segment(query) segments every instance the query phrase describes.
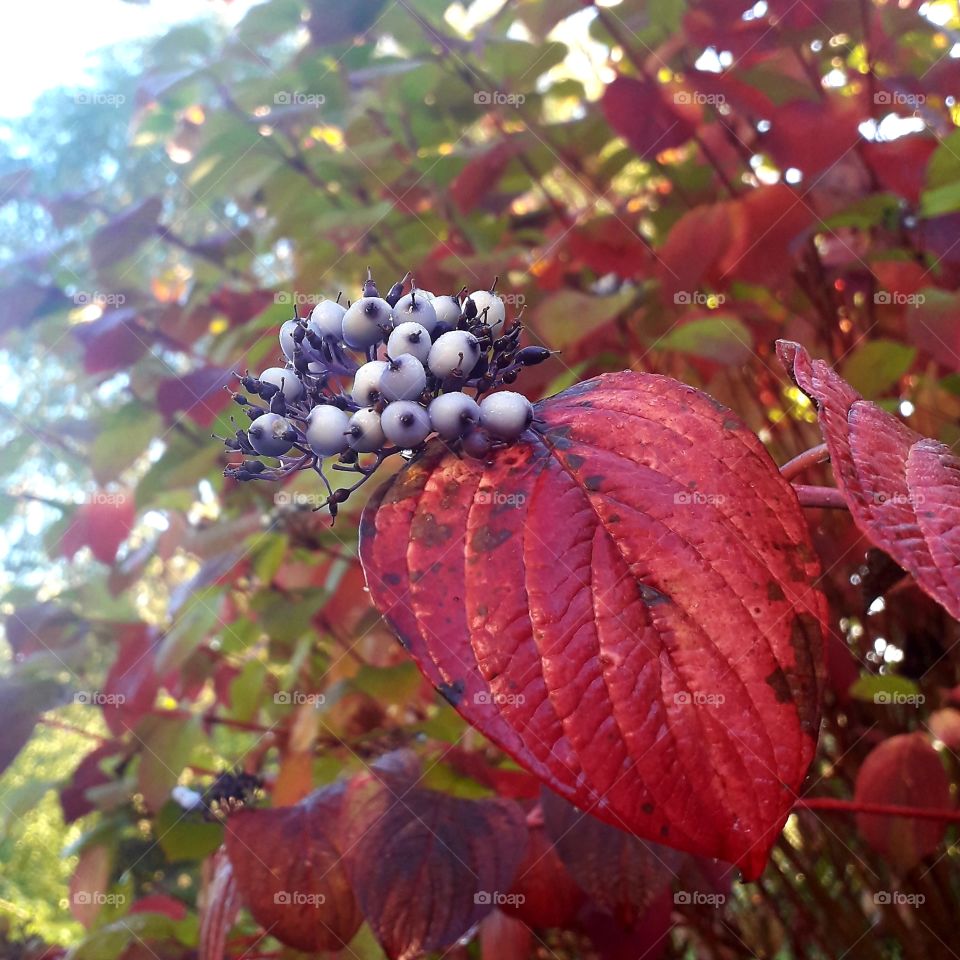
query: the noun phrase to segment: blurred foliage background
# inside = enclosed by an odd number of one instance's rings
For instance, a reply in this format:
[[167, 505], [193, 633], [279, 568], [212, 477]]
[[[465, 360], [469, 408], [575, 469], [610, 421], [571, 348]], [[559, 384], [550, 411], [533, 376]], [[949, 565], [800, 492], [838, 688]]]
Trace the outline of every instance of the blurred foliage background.
[[[0, 372], [3, 376], [0, 469], [2, 647], [0, 825], [0, 919], [4, 956], [191, 957], [198, 944], [197, 897], [223, 828], [181, 812], [170, 793], [177, 786], [202, 790], [225, 768], [261, 773], [272, 805], [285, 805], [386, 750], [409, 745], [429, 760], [427, 785], [465, 797], [494, 793], [510, 762], [480, 738], [421, 679], [369, 604], [356, 558], [357, 497], [331, 529], [306, 478], [278, 490], [223, 481], [224, 451], [209, 434], [231, 435], [230, 373], [276, 361], [278, 324], [324, 297], [355, 297], [369, 264], [383, 289], [408, 271], [437, 294], [493, 282], [537, 342], [563, 351], [524, 380], [533, 399], [587, 376], [624, 367], [666, 373], [702, 387], [741, 413], [780, 463], [820, 441], [813, 410], [776, 365], [772, 342], [785, 336], [830, 359], [862, 393], [947, 444], [960, 438], [960, 132], [960, 17], [955, 0], [758, 0], [625, 0], [619, 3], [476, 0], [265, 0], [224, 18], [172, 23], [162, 35], [110, 51], [93, 86], [46, 91], [30, 114], [0, 129]], [[725, 906], [667, 902], [668, 926], [636, 955], [690, 957], [951, 957], [958, 886], [955, 832], [904, 825], [867, 844], [849, 816], [794, 815], [761, 883], [730, 885]], [[952, 804], [956, 788], [957, 625], [860, 538], [845, 516], [809, 513], [834, 614], [828, 711], [811, 793], [849, 797], [865, 757], [902, 735], [937, 751], [946, 772], [943, 789], [912, 780], [910, 751], [892, 758], [884, 800]], [[599, 947], [574, 923], [567, 931], [535, 931], [511, 955], [588, 956]], [[283, 950], [241, 912], [227, 956], [276, 956]], [[380, 956], [365, 927], [347, 956]], [[922, 909], [882, 899], [891, 889], [925, 897]], [[488, 926], [486, 949], [510, 953]], [[477, 956], [482, 935], [452, 953]], [[96, 903], [78, 903], [76, 891], [97, 891]]]

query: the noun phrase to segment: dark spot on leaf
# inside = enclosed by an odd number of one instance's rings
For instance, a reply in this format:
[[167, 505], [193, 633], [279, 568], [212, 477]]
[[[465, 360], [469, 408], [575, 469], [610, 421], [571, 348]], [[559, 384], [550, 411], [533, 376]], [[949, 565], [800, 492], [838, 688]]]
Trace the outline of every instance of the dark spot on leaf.
[[642, 810], [645, 814], [649, 815], [653, 813], [655, 808], [653, 803], [647, 802], [642, 805]]
[[641, 599], [649, 606], [665, 603], [669, 602], [669, 598], [664, 594], [653, 587], [645, 583], [639, 582], [638, 587]]
[[660, 837], [667, 837], [669, 834], [669, 829], [668, 825], [663, 825], [660, 829]]
[[579, 470], [585, 461], [584, 457], [578, 454], [569, 454], [566, 458], [567, 465], [573, 470]]
[[462, 699], [464, 691], [464, 685], [463, 681], [459, 680], [451, 683], [443, 683], [438, 686], [437, 690], [452, 706], [456, 707]]
[[387, 583], [395, 586], [400, 584], [402, 579], [399, 574], [390, 572], [385, 574], [383, 579]]
[[506, 528], [495, 530], [485, 524], [476, 530], [471, 541], [471, 548], [474, 553], [487, 553], [497, 548], [512, 536], [512, 531]]
[[486, 604], [479, 604], [476, 611], [478, 616], [482, 617], [486, 617], [488, 613], [488, 608]]
[[731, 418], [723, 421], [723, 428], [729, 430], [736, 430], [741, 427], [741, 423], [735, 419]]
[[765, 682], [772, 687], [776, 699], [778, 703], [789, 703], [792, 699], [791, 690], [785, 674], [781, 667], [777, 666], [770, 675], [765, 678]]
[[767, 585], [767, 599], [772, 602], [777, 601], [781, 601], [785, 599], [785, 595], [779, 584], [776, 581], [770, 580]]
[[452, 529], [449, 525], [438, 523], [436, 518], [432, 513], [416, 514], [411, 525], [410, 535], [412, 539], [421, 541], [431, 547], [444, 545], [451, 538]]
[[585, 488], [591, 491], [597, 491], [601, 488], [605, 478], [601, 475], [592, 475], [585, 478], [584, 483]]

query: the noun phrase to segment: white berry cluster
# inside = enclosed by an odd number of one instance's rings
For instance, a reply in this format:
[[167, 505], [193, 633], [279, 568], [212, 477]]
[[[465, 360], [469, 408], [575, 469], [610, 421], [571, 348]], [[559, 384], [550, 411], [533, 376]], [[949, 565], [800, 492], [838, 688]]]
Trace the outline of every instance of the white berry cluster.
[[[281, 326], [278, 340], [287, 364], [239, 378], [245, 392], [233, 394], [253, 422], [224, 441], [229, 450], [279, 460], [278, 467], [253, 458], [228, 466], [224, 474], [237, 480], [280, 479], [302, 469], [315, 469], [327, 487], [330, 514], [391, 455], [416, 456], [430, 437], [436, 434], [456, 452], [483, 459], [494, 449], [517, 440], [534, 422], [534, 408], [520, 393], [492, 389], [514, 382], [521, 368], [539, 363], [551, 355], [544, 347], [518, 345], [523, 326], [516, 320], [508, 326], [504, 302], [493, 289], [438, 296], [414, 286], [404, 295], [408, 274], [382, 298], [369, 273], [360, 298], [344, 307], [338, 300], [321, 300], [307, 319], [295, 314]], [[326, 458], [336, 458], [331, 468], [361, 475], [354, 485], [334, 490], [323, 471]]]

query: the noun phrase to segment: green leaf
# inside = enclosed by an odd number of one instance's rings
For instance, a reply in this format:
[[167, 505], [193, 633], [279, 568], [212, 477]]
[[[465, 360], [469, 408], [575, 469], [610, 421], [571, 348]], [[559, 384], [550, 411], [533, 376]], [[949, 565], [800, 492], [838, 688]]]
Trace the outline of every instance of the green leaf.
[[921, 194], [920, 203], [920, 211], [922, 216], [930, 218], [960, 210], [960, 179], [936, 188], [926, 190]]
[[364, 666], [351, 681], [354, 689], [367, 694], [381, 704], [388, 705], [401, 705], [413, 699], [421, 684], [421, 673], [412, 661], [389, 667], [378, 667]]
[[613, 296], [600, 297], [565, 289], [541, 302], [533, 312], [532, 324], [548, 346], [561, 350], [577, 342], [611, 321], [627, 308], [635, 296], [634, 291], [625, 290]]
[[95, 478], [101, 485], [115, 479], [145, 451], [151, 440], [161, 432], [161, 418], [155, 411], [135, 402], [126, 405], [115, 411], [102, 422], [101, 429], [90, 448], [90, 464]]
[[910, 368], [916, 356], [916, 349], [894, 341], [881, 339], [868, 342], [856, 349], [848, 358], [842, 368], [842, 376], [865, 397], [872, 399], [893, 387]]
[[737, 317], [727, 314], [719, 314], [693, 320], [675, 328], [652, 344], [652, 348], [658, 350], [670, 350], [710, 360], [727, 365], [736, 365], [747, 362], [753, 356], [753, 336], [749, 329]]
[[163, 675], [182, 666], [202, 642], [215, 634], [220, 625], [219, 610], [220, 592], [219, 588], [209, 588], [194, 595], [190, 600], [187, 607], [179, 613], [174, 623], [164, 636], [159, 645], [156, 656], [156, 668], [159, 674]]
[[256, 660], [248, 660], [244, 665], [241, 672], [231, 681], [229, 695], [231, 708], [230, 713], [233, 718], [245, 722], [250, 721], [255, 715], [259, 707], [261, 697], [265, 689], [264, 682], [266, 675], [266, 669], [263, 663]]
[[919, 704], [923, 702], [923, 697], [917, 684], [904, 676], [888, 675], [863, 675], [849, 689], [850, 695], [856, 699], [881, 705], [893, 705], [899, 703]]
[[153, 715], [149, 717], [139, 726], [138, 737], [142, 746], [138, 774], [138, 787], [148, 809], [160, 811], [170, 798], [170, 793], [188, 762], [192, 751], [201, 734], [199, 718], [165, 717]]
[[164, 804], [156, 819], [154, 830], [159, 844], [169, 862], [201, 860], [216, 851], [222, 841], [223, 833], [223, 824], [202, 819], [202, 813], [187, 813], [176, 803], [171, 801]]

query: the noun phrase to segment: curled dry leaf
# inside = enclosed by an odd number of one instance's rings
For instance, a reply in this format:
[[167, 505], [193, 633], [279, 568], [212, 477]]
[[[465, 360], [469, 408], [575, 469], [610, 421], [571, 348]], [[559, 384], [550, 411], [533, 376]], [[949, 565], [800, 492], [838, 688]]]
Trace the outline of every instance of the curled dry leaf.
[[[899, 805], [940, 810], [952, 809], [953, 805], [948, 777], [939, 756], [926, 734], [917, 732], [895, 736], [881, 742], [867, 757], [857, 774], [854, 799], [858, 803]], [[943, 821], [868, 814], [857, 814], [857, 828], [869, 844], [901, 871], [906, 872], [938, 848], [947, 826]]]
[[836, 480], [858, 529], [913, 576], [921, 588], [956, 617], [960, 617], [960, 462], [944, 444], [915, 432], [876, 405], [866, 401], [822, 360], [812, 360], [806, 350], [794, 342], [778, 341], [778, 355], [797, 385], [817, 403], [820, 423], [830, 454]]
[[239, 892], [257, 922], [283, 943], [308, 953], [340, 949], [350, 941], [363, 921], [344, 867], [339, 844], [339, 821], [345, 785], [336, 784], [316, 791], [295, 806], [261, 810], [242, 810], [230, 817], [224, 841]]
[[813, 756], [818, 732], [825, 610], [822, 595], [811, 585], [819, 570], [796, 497], [754, 434], [730, 411], [702, 393], [669, 378], [627, 372], [595, 378], [537, 405], [541, 430], [483, 463], [458, 458], [436, 443], [371, 498], [361, 523], [361, 556], [373, 600], [425, 674], [467, 720], [563, 797], [620, 828], [674, 847], [735, 862], [752, 878], [761, 872]]
[[398, 773], [380, 769], [353, 778], [349, 788], [344, 832], [350, 873], [363, 913], [391, 960], [408, 960], [453, 944], [494, 909], [500, 896], [508, 891], [525, 848], [527, 830], [522, 809], [512, 801], [500, 799], [467, 800], [416, 787], [409, 771]]

